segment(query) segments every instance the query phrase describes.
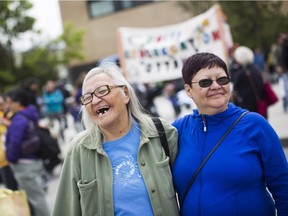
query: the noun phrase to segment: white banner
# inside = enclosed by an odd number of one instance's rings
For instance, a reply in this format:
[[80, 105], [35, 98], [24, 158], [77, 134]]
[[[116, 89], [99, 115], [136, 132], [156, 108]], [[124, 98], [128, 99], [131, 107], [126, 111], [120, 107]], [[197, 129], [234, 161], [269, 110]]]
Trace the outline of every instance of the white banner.
[[181, 71], [183, 64], [186, 58], [197, 52], [213, 52], [227, 62], [228, 50], [228, 46], [232, 45], [232, 40], [229, 27], [226, 23], [219, 5], [215, 5], [206, 12], [184, 22], [174, 25], [155, 28], [126, 28], [122, 27], [118, 29], [119, 49], [120, 63], [128, 80], [132, 83], [145, 83], [156, 82], [175, 79], [182, 77]]

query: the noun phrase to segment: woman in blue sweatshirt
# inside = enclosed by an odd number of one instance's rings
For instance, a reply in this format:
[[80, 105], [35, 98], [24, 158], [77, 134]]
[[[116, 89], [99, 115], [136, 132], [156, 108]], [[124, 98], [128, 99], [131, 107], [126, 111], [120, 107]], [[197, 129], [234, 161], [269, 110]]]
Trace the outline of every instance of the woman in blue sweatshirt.
[[225, 62], [216, 55], [209, 53], [197, 53], [186, 60], [182, 69], [182, 73], [185, 84], [185, 89], [189, 97], [193, 99], [198, 108], [191, 114], [177, 120], [172, 124], [178, 129], [179, 137], [179, 151], [173, 169], [173, 176], [181, 207], [181, 215], [206, 216], [270, 216], [274, 215], [283, 216], [288, 216], [288, 166], [282, 146], [276, 132], [262, 116], [251, 111], [243, 117], [222, 142], [209, 159], [197, 176], [190, 189], [185, 192], [193, 175], [207, 155], [234, 122], [245, 110], [229, 102], [231, 93], [229, 84], [230, 80]]

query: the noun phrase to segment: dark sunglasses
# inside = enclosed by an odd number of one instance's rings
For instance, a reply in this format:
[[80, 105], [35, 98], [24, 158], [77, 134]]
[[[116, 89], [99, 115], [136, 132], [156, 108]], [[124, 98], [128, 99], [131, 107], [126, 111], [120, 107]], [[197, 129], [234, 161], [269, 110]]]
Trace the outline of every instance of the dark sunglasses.
[[209, 79], [202, 79], [197, 82], [191, 82], [191, 84], [198, 83], [200, 87], [205, 88], [210, 87], [212, 85], [213, 81], [214, 81], [218, 82], [216, 83], [222, 86], [223, 85], [227, 85], [230, 81], [230, 77], [226, 76], [222, 76], [224, 77], [221, 77], [215, 80]]

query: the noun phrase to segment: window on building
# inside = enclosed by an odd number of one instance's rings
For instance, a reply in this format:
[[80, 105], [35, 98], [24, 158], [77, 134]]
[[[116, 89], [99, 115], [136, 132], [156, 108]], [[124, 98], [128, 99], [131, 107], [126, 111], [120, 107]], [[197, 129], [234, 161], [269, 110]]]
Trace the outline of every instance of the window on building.
[[103, 1], [93, 0], [89, 0], [88, 2], [87, 0], [88, 6], [88, 12], [91, 18], [96, 18], [114, 13], [118, 11], [124, 10], [141, 5], [153, 2], [153, 0], [147, 1], [131, 1], [127, 0], [123, 1], [115, 1], [109, 0]]

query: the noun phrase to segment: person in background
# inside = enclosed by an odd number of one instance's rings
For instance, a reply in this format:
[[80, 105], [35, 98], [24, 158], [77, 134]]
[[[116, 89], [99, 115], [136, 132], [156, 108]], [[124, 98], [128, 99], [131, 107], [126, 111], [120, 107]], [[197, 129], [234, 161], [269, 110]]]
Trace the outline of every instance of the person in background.
[[62, 92], [58, 89], [57, 90], [55, 81], [51, 80], [50, 80], [46, 83], [44, 91], [42, 96], [44, 105], [45, 106], [44, 111], [45, 115], [46, 115], [50, 118], [59, 120], [59, 122], [64, 111], [63, 103], [64, 99]]
[[53, 80], [48, 80], [46, 84], [45, 89], [42, 96], [44, 109], [43, 113], [50, 121], [50, 123], [51, 127], [55, 127], [54, 122], [56, 119], [56, 123], [59, 124], [59, 131], [58, 131], [64, 141], [64, 134], [61, 125], [62, 118], [64, 118], [64, 105], [63, 107], [64, 101], [64, 97], [62, 93], [59, 89], [56, 88], [56, 82]]
[[16, 89], [7, 93], [6, 98], [6, 102], [9, 109], [14, 113], [9, 126], [7, 130], [5, 143], [6, 151], [6, 155], [19, 185], [19, 188], [25, 190], [27, 194], [30, 205], [31, 204], [36, 216], [46, 216], [50, 215], [49, 209], [45, 197], [45, 193], [42, 184], [42, 174], [44, 171], [43, 163], [36, 152], [31, 154], [23, 155], [22, 148], [23, 143], [28, 137], [30, 127], [30, 123], [38, 124], [38, 116], [37, 108], [33, 105], [29, 105], [29, 95], [22, 89]]
[[16, 190], [18, 189], [18, 185], [8, 161], [7, 161], [4, 144], [5, 144], [5, 137], [7, 128], [11, 123], [10, 119], [9, 121], [10, 116], [8, 112], [7, 111], [4, 98], [1, 94], [0, 96], [0, 176], [3, 182], [5, 187], [11, 190]]
[[152, 120], [143, 110], [132, 87], [122, 74], [120, 70], [116, 65], [106, 63], [89, 71], [84, 80], [81, 100], [82, 120], [86, 129], [73, 139], [63, 165], [56, 199], [52, 215], [57, 216], [67, 215], [71, 216], [92, 215], [153, 215], [178, 216], [178, 208], [169, 163], [173, 164], [177, 151], [177, 130], [167, 122], [161, 119], [165, 132], [171, 156], [167, 157], [160, 141], [158, 133]]
[[240, 65], [239, 64], [235, 59], [235, 51], [240, 45], [238, 43], [234, 43], [231, 48], [230, 48], [228, 53], [229, 55], [228, 61], [227, 65], [231, 80], [232, 83], [234, 83], [235, 77], [238, 74]]
[[162, 94], [163, 88], [162, 86], [158, 84], [148, 83], [137, 83], [133, 84], [133, 87], [137, 96], [138, 97], [143, 108], [145, 109], [146, 113], [147, 113], [153, 116], [159, 116], [157, 109], [154, 102], [154, 99], [158, 96]]
[[66, 129], [68, 126], [67, 117], [66, 117], [68, 113], [70, 104], [69, 103], [68, 101], [70, 100], [71, 94], [69, 90], [67, 89], [67, 85], [65, 81], [61, 81], [57, 83], [56, 89], [60, 90], [63, 96], [62, 107], [63, 105], [63, 111], [62, 118], [61, 118], [63, 121], [63, 125], [62, 127]]
[[[263, 76], [261, 71], [253, 62], [254, 56], [253, 52], [250, 48], [243, 46], [239, 46], [235, 51], [234, 55], [236, 61], [239, 65], [238, 71], [232, 71], [235, 73], [233, 89], [233, 94], [232, 99], [235, 105], [253, 112], [258, 112], [257, 105], [257, 96], [261, 100], [263, 100], [265, 96], [264, 89], [264, 85]], [[264, 117], [267, 118], [268, 116], [267, 109]]]
[[75, 85], [74, 98], [75, 101], [73, 106], [70, 107], [70, 112], [73, 117], [74, 121], [74, 126], [77, 132], [79, 132], [83, 130], [84, 129], [82, 124], [81, 123], [81, 116], [80, 112], [81, 106], [80, 99], [82, 95], [82, 87], [83, 81], [87, 73], [83, 71], [79, 76], [76, 81]]
[[277, 67], [281, 64], [282, 42], [278, 35], [277, 38], [276, 42], [271, 45], [269, 52], [267, 61], [269, 72], [271, 82], [276, 83], [278, 82], [278, 78], [279, 78], [276, 72]]
[[279, 77], [279, 83], [281, 88], [283, 105], [284, 112], [287, 112], [288, 110], [288, 34], [286, 33], [280, 33], [279, 35], [279, 39], [278, 39], [281, 46], [280, 63], [276, 68], [276, 72], [278, 73]]
[[288, 74], [285, 74], [282, 67], [275, 67], [277, 68], [276, 71], [278, 75], [278, 81], [280, 89], [279, 93], [281, 98], [282, 98], [282, 104], [284, 112], [288, 112]]
[[261, 47], [257, 47], [256, 49], [255, 47], [254, 54], [254, 59], [253, 63], [260, 69], [262, 73], [264, 73], [266, 69], [266, 65], [265, 56], [263, 49]]
[[197, 107], [192, 113], [176, 120], [171, 124], [178, 129], [178, 153], [173, 168], [173, 180], [178, 194], [180, 206], [180, 215], [187, 216], [221, 216], [225, 215], [254, 216], [270, 216], [274, 215], [283, 216], [288, 216], [288, 164], [279, 138], [267, 120], [257, 113], [249, 112], [238, 122], [207, 161], [188, 190], [188, 184], [201, 163], [238, 117], [247, 111], [230, 102], [231, 92], [229, 84], [230, 80], [226, 64], [221, 58], [211, 53], [198, 53], [189, 57], [185, 62], [182, 69], [182, 75], [185, 83], [184, 87], [189, 97], [196, 103]]
[[22, 88], [25, 92], [26, 91], [29, 96], [29, 104], [36, 106], [39, 113], [41, 109], [40, 107], [40, 103], [39, 105], [38, 100], [39, 94], [38, 96], [39, 87], [39, 83], [38, 79], [32, 77], [30, 78], [26, 78], [28, 79], [24, 80], [21, 86], [21, 90]]
[[168, 83], [166, 83], [163, 91], [164, 93], [164, 94], [171, 103], [173, 107], [175, 113], [175, 117], [178, 117], [181, 112], [181, 109], [178, 97], [176, 90], [176, 87], [174, 83], [170, 82]]

